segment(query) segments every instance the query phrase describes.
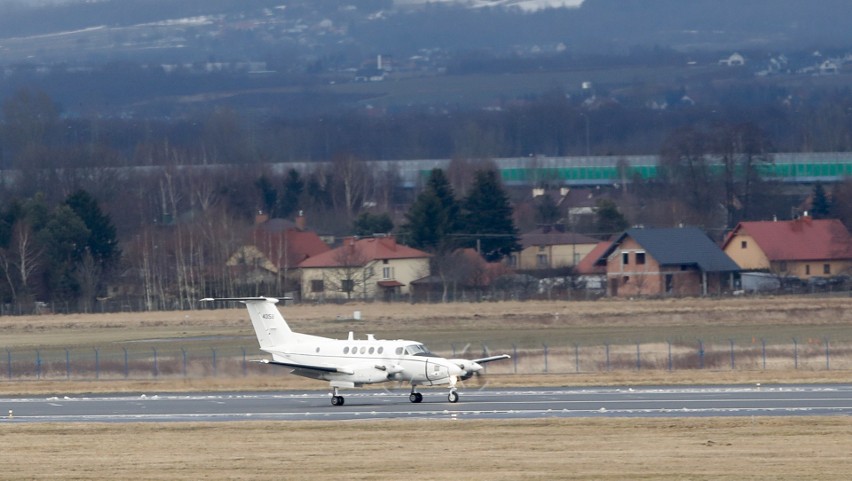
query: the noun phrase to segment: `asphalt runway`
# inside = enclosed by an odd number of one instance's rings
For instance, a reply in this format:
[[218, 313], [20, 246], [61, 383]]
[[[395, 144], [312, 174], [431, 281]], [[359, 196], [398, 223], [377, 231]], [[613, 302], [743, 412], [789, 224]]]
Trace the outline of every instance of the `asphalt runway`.
[[345, 406], [331, 406], [329, 393], [316, 391], [101, 395], [76, 395], [72, 396], [0, 398], [0, 423], [65, 422], [145, 422], [274, 420], [279, 421], [343, 421], [394, 419], [414, 420], [433, 419], [530, 419], [556, 417], [685, 417], [718, 416], [801, 416], [852, 415], [852, 385], [773, 385], [769, 386], [670, 386], [631, 388], [507, 388], [459, 390], [461, 400], [457, 403], [448, 403], [445, 389], [423, 389], [424, 401], [418, 404], [408, 402], [408, 390], [357, 390], [340, 391], [345, 397]]

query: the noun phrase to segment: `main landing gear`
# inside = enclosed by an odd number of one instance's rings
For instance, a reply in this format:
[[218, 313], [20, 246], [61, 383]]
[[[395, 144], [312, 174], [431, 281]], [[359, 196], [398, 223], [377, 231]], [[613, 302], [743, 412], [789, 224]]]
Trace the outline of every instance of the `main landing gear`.
[[[413, 386], [411, 393], [409, 397], [410, 402], [415, 403], [421, 403], [423, 399], [423, 394], [416, 392]], [[448, 398], [449, 403], [457, 403], [459, 400], [459, 394], [454, 388], [449, 391]]]
[[338, 389], [337, 387], [333, 387], [333, 394], [331, 398], [331, 404], [334, 406], [340, 406], [344, 405], [345, 401], [344, 397], [339, 395], [338, 393]]

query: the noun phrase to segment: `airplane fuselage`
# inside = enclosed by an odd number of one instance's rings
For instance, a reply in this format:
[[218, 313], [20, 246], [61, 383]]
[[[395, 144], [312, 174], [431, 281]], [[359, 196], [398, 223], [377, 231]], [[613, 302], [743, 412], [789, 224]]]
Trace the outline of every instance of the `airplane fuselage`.
[[268, 297], [244, 297], [240, 298], [206, 298], [202, 301], [220, 301], [241, 302], [246, 306], [261, 350], [272, 355], [272, 359], [265, 359], [258, 362], [291, 368], [293, 374], [310, 378], [329, 381], [333, 391], [331, 399], [332, 405], [339, 406], [344, 404], [344, 398], [337, 393], [340, 388], [349, 388], [368, 384], [392, 381], [404, 381], [411, 385], [410, 402], [419, 403], [424, 397], [416, 391], [416, 386], [449, 385], [448, 401], [454, 403], [460, 398], [456, 390], [457, 382], [481, 372], [485, 363], [510, 358], [506, 355], [487, 356], [475, 360], [442, 358], [431, 353], [421, 342], [403, 340], [378, 340], [372, 335], [367, 335], [367, 339], [356, 340], [352, 332], [346, 341], [293, 332], [275, 305], [280, 300]]
[[293, 374], [332, 382], [339, 387], [356, 387], [364, 384], [379, 383], [391, 381], [404, 381], [416, 385], [429, 385], [451, 384], [451, 376], [459, 376], [461, 372], [457, 365], [445, 359], [431, 354], [420, 342], [402, 340], [377, 340], [370, 337], [366, 340], [354, 340], [351, 335], [349, 340], [340, 340], [304, 335], [298, 335], [290, 345], [270, 347], [263, 350], [272, 354], [274, 361], [294, 364], [346, 366], [346, 372], [326, 372], [295, 368]]

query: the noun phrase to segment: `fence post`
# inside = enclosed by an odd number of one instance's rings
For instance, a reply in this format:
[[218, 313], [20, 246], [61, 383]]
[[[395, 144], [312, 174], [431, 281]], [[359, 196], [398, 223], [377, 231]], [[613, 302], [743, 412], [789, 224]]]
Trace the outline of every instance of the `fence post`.
[[242, 366], [243, 376], [247, 378], [247, 360], [246, 349], [243, 347], [241, 347], [242, 355]]
[[763, 369], [765, 372], [766, 368], [766, 340], [765, 338], [761, 338], [762, 344], [762, 355]]
[[36, 369], [37, 379], [41, 379], [41, 366], [42, 362], [40, 354], [40, 350], [36, 349]]
[[729, 339], [730, 347], [730, 359], [731, 371], [735, 370], [735, 362], [734, 341], [731, 337], [731, 339]]
[[609, 372], [610, 370], [610, 346], [609, 342], [606, 342], [605, 345], [606, 365], [606, 371]]
[[182, 358], [182, 366], [183, 376], [187, 378], [187, 357], [186, 350], [182, 347], [181, 346]]
[[513, 349], [513, 364], [514, 374], [517, 374], [518, 370], [518, 361], [517, 346], [514, 342], [512, 345]]
[[636, 365], [637, 371], [641, 371], [641, 361], [640, 348], [640, 344], [638, 341], [636, 344]]
[[153, 353], [153, 376], [156, 377], [158, 376], [158, 358], [157, 349], [154, 347], [152, 347]]
[[703, 341], [699, 339], [698, 341], [699, 343], [699, 349], [698, 353], [699, 359], [699, 369], [704, 369], [704, 358], [705, 352], [704, 345]]
[[122, 347], [124, 354], [124, 377], [126, 380], [129, 376], [129, 365], [128, 352], [126, 348], [127, 347]]
[[11, 350], [7, 349], [6, 348], [7, 356], [7, 375], [8, 379], [12, 379], [12, 355]]
[[671, 340], [667, 340], [668, 354], [668, 370], [671, 372], [673, 369], [672, 345], [672, 344]]
[[71, 373], [70, 364], [70, 353], [68, 348], [65, 348], [66, 360], [66, 379], [70, 381], [70, 371]]
[[96, 379], [99, 379], [99, 350], [96, 346], [94, 349], [95, 355], [95, 367]]
[[826, 366], [826, 370], [830, 370], [830, 347], [829, 338], [827, 337], [825, 338], [824, 339], [825, 346]]
[[574, 344], [575, 352], [575, 370], [578, 374], [580, 372], [579, 353], [579, 344]]
[[548, 374], [548, 346], [545, 344], [543, 344], [544, 350], [544, 372]]
[[798, 340], [795, 338], [793, 338], [794, 348], [794, 369], [798, 370]]
[[216, 348], [211, 348], [212, 354], [213, 375], [215, 378], [217, 375], [217, 353], [215, 349]]

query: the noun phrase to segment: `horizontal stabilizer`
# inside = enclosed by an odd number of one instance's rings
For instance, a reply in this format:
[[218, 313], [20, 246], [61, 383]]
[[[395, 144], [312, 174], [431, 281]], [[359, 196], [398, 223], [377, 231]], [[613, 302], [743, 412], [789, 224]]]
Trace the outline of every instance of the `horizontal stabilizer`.
[[499, 355], [482, 358], [473, 360], [473, 362], [481, 364], [498, 360], [511, 358], [512, 357], [507, 354], [502, 354], [504, 355]]

